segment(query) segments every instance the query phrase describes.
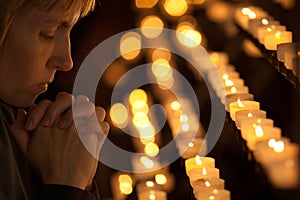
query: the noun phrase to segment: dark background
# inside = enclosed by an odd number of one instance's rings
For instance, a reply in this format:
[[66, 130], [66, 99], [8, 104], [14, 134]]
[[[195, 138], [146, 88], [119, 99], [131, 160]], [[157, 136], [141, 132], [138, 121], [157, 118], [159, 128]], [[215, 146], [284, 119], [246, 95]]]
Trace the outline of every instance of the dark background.
[[[211, 22], [206, 18], [205, 11], [201, 9], [195, 9], [191, 14], [196, 17], [202, 31], [207, 38], [209, 50], [224, 51], [230, 55], [230, 63], [234, 64], [255, 98], [261, 105], [261, 109], [267, 111], [267, 116], [274, 120], [276, 126], [282, 129], [283, 135], [300, 144], [300, 93], [299, 87], [295, 87], [289, 80], [264, 58], [251, 58], [244, 53], [241, 45], [243, 40], [249, 37], [246, 32], [241, 31], [233, 38], [226, 36], [226, 28], [222, 25]], [[237, 136], [238, 132], [229, 118], [227, 118], [219, 141], [209, 155], [216, 159], [216, 166], [221, 170], [221, 176], [225, 181], [226, 189], [231, 190], [232, 200], [272, 199], [276, 200], [299, 199], [300, 195], [299, 189], [291, 190], [278, 190], [272, 187], [260, 166], [252, 159], [248, 159], [249, 153], [245, 148], [243, 141]], [[101, 0], [101, 6], [97, 6], [95, 12], [80, 21], [74, 28], [71, 35], [72, 45], [72, 53], [75, 67], [69, 72], [58, 73], [56, 79], [46, 96], [53, 97], [57, 92], [62, 91], [72, 92], [73, 83], [77, 72], [84, 58], [96, 45], [115, 34], [137, 27], [136, 22], [139, 16], [137, 11], [133, 7], [133, 1], [127, 0]], [[293, 32], [294, 42], [300, 42], [300, 4], [299, 0], [294, 10], [286, 10], [269, 0], [251, 1], [262, 7], [283, 24], [287, 26], [287, 29]], [[176, 188], [169, 194], [168, 199], [193, 199], [187, 177], [185, 175], [184, 163], [183, 159], [179, 159], [170, 165], [170, 170], [176, 177]], [[201, 121], [206, 129], [208, 127], [210, 115], [210, 105], [205, 84], [195, 80], [192, 74], [185, 67], [180, 71], [186, 75], [199, 95], [199, 105], [201, 112]], [[110, 183], [110, 176], [116, 171], [100, 163], [97, 178], [102, 199], [112, 198]], [[103, 107], [108, 111], [110, 104], [110, 97], [112, 89], [100, 81], [95, 103]], [[114, 129], [110, 130], [109, 139], [122, 148], [134, 151], [131, 140], [127, 135], [116, 133]], [[170, 136], [169, 127], [165, 127], [165, 134]], [[128, 199], [136, 199], [134, 192]]]

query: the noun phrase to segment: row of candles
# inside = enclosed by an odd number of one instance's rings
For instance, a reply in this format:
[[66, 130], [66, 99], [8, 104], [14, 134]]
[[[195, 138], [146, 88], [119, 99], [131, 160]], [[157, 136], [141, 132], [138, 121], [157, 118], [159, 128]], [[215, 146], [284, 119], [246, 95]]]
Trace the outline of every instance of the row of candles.
[[[240, 131], [242, 137], [246, 142], [248, 149], [253, 152], [254, 157], [263, 167], [266, 171], [269, 178], [274, 187], [282, 189], [291, 189], [297, 187], [298, 183], [298, 167], [299, 145], [292, 142], [289, 138], [282, 136], [281, 129], [278, 127], [274, 127], [274, 120], [267, 118], [267, 114], [265, 110], [260, 110], [260, 103], [254, 100], [254, 95], [249, 93], [244, 92], [238, 93], [226, 92], [222, 102], [226, 105], [226, 109], [230, 114], [230, 118], [234, 121], [236, 126]], [[229, 65], [228, 55], [223, 52], [212, 52], [212, 59], [218, 68], [220, 74], [224, 78], [224, 84], [226, 89], [226, 81], [233, 79], [233, 80], [240, 79], [238, 81], [233, 81], [233, 88], [235, 83], [235, 82], [242, 86], [243, 82], [241, 78], [237, 78], [237, 74], [232, 72], [234, 67], [235, 66]], [[219, 90], [219, 85], [213, 85], [215, 90]], [[233, 73], [233, 78], [229, 75]]]
[[260, 44], [264, 45], [265, 49], [268, 50], [274, 51], [277, 53], [277, 57], [278, 61], [283, 63], [288, 70], [292, 70], [294, 74], [300, 78], [300, 42], [293, 42], [293, 34], [291, 31], [287, 31], [287, 27], [283, 25], [272, 16], [268, 14], [268, 12], [259, 7], [255, 6], [250, 6], [248, 7], [238, 7], [235, 12], [235, 20], [239, 26], [249, 33], [253, 38], [257, 39]]

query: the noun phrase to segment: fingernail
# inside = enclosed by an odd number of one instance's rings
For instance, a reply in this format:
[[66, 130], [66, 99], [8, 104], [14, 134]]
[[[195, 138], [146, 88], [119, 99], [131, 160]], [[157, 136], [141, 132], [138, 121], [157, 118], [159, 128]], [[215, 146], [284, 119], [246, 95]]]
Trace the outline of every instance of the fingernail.
[[43, 125], [46, 126], [50, 126], [50, 119], [46, 117], [43, 119]]
[[30, 119], [28, 119], [25, 126], [25, 129], [30, 130], [34, 129], [33, 128], [33, 121]]
[[66, 128], [66, 122], [63, 120], [59, 122], [58, 127], [62, 129]]

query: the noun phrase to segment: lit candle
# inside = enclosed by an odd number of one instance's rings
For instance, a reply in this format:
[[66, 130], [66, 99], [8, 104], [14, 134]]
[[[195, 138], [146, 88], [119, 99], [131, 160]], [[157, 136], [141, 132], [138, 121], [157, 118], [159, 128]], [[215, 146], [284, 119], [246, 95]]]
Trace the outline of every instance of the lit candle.
[[216, 66], [227, 65], [229, 64], [229, 55], [227, 53], [223, 52], [211, 52], [210, 55], [210, 57], [212, 61]]
[[286, 137], [282, 137], [278, 139], [273, 138], [261, 140], [256, 142], [255, 147], [254, 156], [257, 161], [261, 163], [269, 162], [268, 155], [272, 153], [274, 153], [273, 150], [274, 147], [279, 140], [283, 142], [283, 146], [286, 146], [289, 142], [290, 144], [290, 139]]
[[210, 157], [200, 157], [198, 154], [197, 156], [190, 158], [186, 160], [185, 161], [186, 174], [189, 176], [190, 176], [190, 171], [193, 169], [197, 168], [201, 168], [201, 169], [205, 167], [208, 168], [214, 168], [215, 166], [215, 159]]
[[226, 109], [229, 113], [229, 107], [230, 103], [235, 102], [239, 99], [242, 101], [242, 100], [246, 100], [250, 101], [254, 100], [254, 95], [249, 93], [234, 93], [236, 94], [232, 93], [234, 94], [229, 94], [225, 96], [225, 100], [221, 102], [226, 105], [225, 106]]
[[225, 93], [226, 95], [233, 94], [245, 94], [249, 93], [249, 89], [248, 86], [232, 86], [230, 87], [225, 87]]
[[[200, 154], [200, 150], [202, 154], [206, 152], [206, 143], [204, 139], [203, 138], [195, 137], [192, 141], [188, 143], [188, 147], [186, 149], [186, 145], [185, 147], [181, 146], [185, 144], [181, 143], [179, 143], [180, 147], [178, 147], [179, 150], [183, 149], [186, 151], [180, 156], [184, 159], [188, 159], [196, 156]], [[184, 136], [184, 134], [183, 134], [176, 136], [179, 137], [182, 135], [183, 138]]]
[[224, 189], [224, 180], [219, 178], [207, 178], [203, 179], [200, 179], [194, 182], [193, 181], [193, 185], [191, 185], [193, 189], [194, 193], [198, 193], [204, 191], [215, 189]]
[[205, 191], [198, 194], [200, 195], [196, 196], [196, 199], [199, 200], [228, 200], [232, 199], [230, 197], [230, 191], [223, 189], [215, 189], [213, 190]]
[[235, 123], [237, 128], [240, 129], [241, 120], [242, 121], [244, 121], [249, 119], [250, 118], [266, 118], [266, 111], [260, 110], [243, 110], [241, 111], [237, 111], [236, 114], [236, 119]]
[[254, 19], [249, 21], [249, 30], [252, 35], [254, 38], [258, 38], [258, 28], [262, 26], [273, 25], [278, 25], [280, 24], [279, 21], [272, 20], [272, 17], [269, 16], [264, 18], [258, 19]]
[[255, 151], [255, 148], [256, 142], [267, 139], [271, 139], [272, 138], [277, 139], [281, 138], [281, 130], [282, 129], [268, 126], [265, 126], [257, 124], [258, 125], [253, 125], [254, 133], [250, 133], [249, 131], [247, 137], [246, 135], [247, 146], [251, 151]]
[[278, 44], [277, 49], [277, 58], [280, 62], [284, 62], [284, 54], [286, 50], [293, 49], [299, 47], [300, 47], [300, 41], [299, 43], [295, 42], [290, 42], [292, 43], [286, 43]]
[[217, 168], [207, 168], [203, 167], [205, 168], [195, 168], [190, 170], [189, 174], [190, 174], [189, 178], [190, 182], [190, 185], [192, 185], [195, 183], [192, 183], [200, 179], [211, 178], [218, 178], [220, 177], [219, 173], [219, 169]]
[[150, 190], [148, 191], [144, 191], [137, 194], [139, 200], [167, 200], [167, 193], [163, 191], [157, 190]]
[[295, 157], [293, 158], [286, 159], [279, 162], [273, 163], [272, 167], [268, 168], [267, 173], [267, 175], [271, 183], [275, 188], [284, 189], [296, 189], [299, 185], [299, 159]]
[[267, 32], [265, 35], [264, 41], [264, 45], [267, 50], [277, 50], [277, 45], [283, 43], [288, 43], [292, 42], [292, 38], [293, 36], [291, 31], [275, 31], [271, 32]]
[[296, 48], [296, 47], [288, 49], [284, 52], [284, 65], [287, 69], [292, 70], [294, 69], [293, 63], [293, 59], [299, 56], [298, 53], [299, 55], [300, 49], [300, 44], [298, 48]]
[[260, 108], [260, 103], [255, 101], [240, 101], [240, 99], [239, 99], [235, 102], [230, 103], [229, 108], [230, 112], [230, 116], [234, 122], [236, 118], [235, 115], [236, 112], [242, 110], [259, 110]]
[[265, 39], [265, 35], [268, 33], [270, 33], [278, 31], [286, 31], [286, 26], [278, 25], [270, 25], [266, 26], [262, 26], [258, 28], [258, 39], [260, 44], [264, 44]]
[[240, 125], [241, 135], [245, 140], [248, 140], [248, 135], [256, 135], [255, 133], [255, 129], [257, 125], [261, 125], [260, 126], [265, 128], [266, 127], [274, 127], [274, 121], [272, 119], [264, 118], [250, 118], [246, 121], [241, 121]]

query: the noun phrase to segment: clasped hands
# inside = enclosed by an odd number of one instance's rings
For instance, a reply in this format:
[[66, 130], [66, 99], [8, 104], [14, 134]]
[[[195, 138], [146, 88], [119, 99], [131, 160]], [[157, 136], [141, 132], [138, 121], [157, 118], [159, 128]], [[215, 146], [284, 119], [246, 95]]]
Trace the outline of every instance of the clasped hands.
[[87, 97], [83, 96], [74, 97], [68, 93], [62, 92], [56, 96], [56, 100], [52, 102], [48, 100], [43, 100], [38, 104], [31, 107], [27, 114], [23, 109], [19, 109], [16, 120], [11, 126], [11, 131], [15, 138], [21, 150], [27, 157], [30, 163], [40, 176], [44, 184], [57, 184], [73, 186], [84, 190], [91, 184], [97, 168], [99, 152], [102, 145], [109, 130], [109, 124], [104, 121], [105, 115], [105, 110], [100, 107], [96, 107], [89, 101]]

